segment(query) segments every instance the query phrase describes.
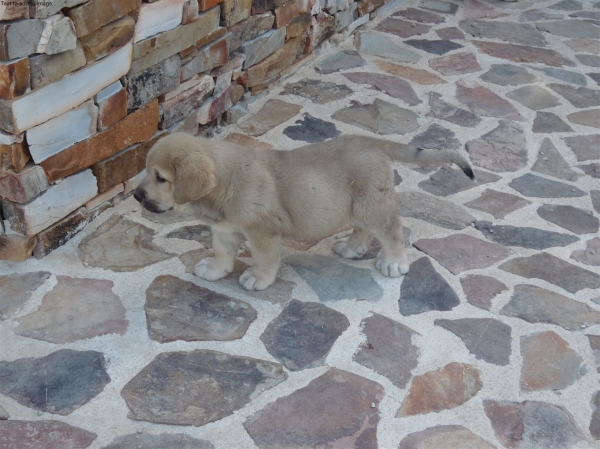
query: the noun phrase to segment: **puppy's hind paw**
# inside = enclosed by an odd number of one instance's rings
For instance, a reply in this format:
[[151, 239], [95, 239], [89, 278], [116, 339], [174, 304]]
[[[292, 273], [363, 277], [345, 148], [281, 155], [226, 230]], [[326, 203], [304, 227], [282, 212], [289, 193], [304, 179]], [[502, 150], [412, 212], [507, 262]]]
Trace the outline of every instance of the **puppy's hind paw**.
[[242, 286], [247, 290], [263, 290], [269, 287], [275, 280], [261, 279], [256, 276], [251, 266], [240, 276], [239, 280]]
[[338, 241], [333, 247], [333, 251], [340, 255], [341, 257], [349, 259], [356, 259], [361, 257], [365, 254], [367, 250], [366, 246], [361, 244], [354, 247], [350, 246], [348, 241]]
[[220, 279], [228, 275], [231, 271], [219, 265], [218, 260], [214, 257], [208, 257], [203, 259], [195, 266], [194, 270], [194, 274], [199, 277], [209, 281], [212, 281]]

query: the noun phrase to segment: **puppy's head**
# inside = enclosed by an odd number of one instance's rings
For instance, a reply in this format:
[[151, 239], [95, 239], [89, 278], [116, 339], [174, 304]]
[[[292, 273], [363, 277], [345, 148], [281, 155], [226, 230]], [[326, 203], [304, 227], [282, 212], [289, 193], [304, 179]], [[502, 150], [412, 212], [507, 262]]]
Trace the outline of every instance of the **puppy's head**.
[[205, 140], [183, 133], [175, 133], [161, 139], [152, 147], [147, 156], [146, 167], [147, 174], [135, 191], [134, 196], [147, 210], [156, 213], [161, 213], [171, 209], [176, 204], [183, 204], [200, 199], [208, 194], [216, 186], [215, 165]]

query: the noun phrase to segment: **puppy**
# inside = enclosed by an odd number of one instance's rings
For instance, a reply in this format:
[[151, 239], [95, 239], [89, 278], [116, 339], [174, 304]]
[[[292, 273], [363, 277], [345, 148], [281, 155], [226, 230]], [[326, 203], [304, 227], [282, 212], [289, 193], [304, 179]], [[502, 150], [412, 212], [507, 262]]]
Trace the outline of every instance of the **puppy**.
[[240, 282], [247, 290], [264, 290], [274, 282], [280, 263], [282, 239], [314, 239], [327, 237], [344, 225], [351, 225], [355, 228], [349, 239], [334, 244], [334, 251], [343, 257], [352, 259], [364, 255], [373, 237], [379, 239], [382, 249], [375, 264], [384, 276], [397, 277], [408, 272], [408, 262], [404, 250], [403, 234], [396, 201], [391, 163], [397, 161], [419, 163], [455, 163], [473, 180], [473, 173], [468, 163], [457, 152], [419, 149], [411, 146], [362, 136], [346, 136], [288, 151], [250, 149], [219, 141], [208, 140], [182, 133], [175, 133], [161, 139], [150, 150], [147, 159], [147, 174], [134, 193], [134, 197], [148, 210], [157, 213], [165, 212], [177, 204], [192, 203], [201, 219], [211, 226], [214, 257], [205, 258], [196, 265], [194, 274], [210, 281], [225, 277], [232, 271], [239, 246], [247, 239], [254, 263], [241, 275]]

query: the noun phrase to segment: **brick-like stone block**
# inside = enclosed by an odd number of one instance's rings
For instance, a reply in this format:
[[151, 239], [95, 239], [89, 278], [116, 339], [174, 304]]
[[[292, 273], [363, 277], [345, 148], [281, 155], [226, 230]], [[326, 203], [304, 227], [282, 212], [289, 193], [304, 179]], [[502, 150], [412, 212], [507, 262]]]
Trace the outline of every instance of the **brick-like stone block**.
[[104, 131], [114, 124], [126, 117], [128, 101], [127, 90], [122, 86], [117, 92], [100, 101], [97, 102], [98, 108], [98, 131]]
[[165, 99], [160, 103], [162, 110], [162, 119], [159, 128], [165, 129], [186, 118], [196, 108], [201, 105], [204, 100], [212, 93], [215, 86], [212, 76], [204, 75], [198, 75], [192, 79], [196, 82], [190, 87], [174, 96]]
[[0, 260], [4, 260], [16, 262], [26, 261], [30, 256], [35, 245], [35, 238], [12, 234], [4, 234], [0, 233]]
[[31, 158], [26, 142], [21, 137], [21, 141], [10, 144], [0, 144], [0, 170], [10, 170], [18, 174], [24, 168], [26, 164]]
[[199, 49], [197, 54], [188, 62], [181, 67], [181, 81], [184, 81], [199, 73], [202, 73], [213, 68], [224, 64], [228, 61], [229, 51], [229, 39], [230, 35], [227, 34], [217, 40]]
[[31, 88], [36, 89], [45, 86], [82, 67], [86, 64], [86, 59], [83, 48], [80, 42], [77, 42], [75, 49], [54, 55], [41, 54], [30, 57], [29, 60], [31, 75]]
[[252, 5], [252, 0], [223, 0], [221, 7], [221, 12], [222, 26], [229, 27], [245, 19], [250, 16]]
[[11, 145], [15, 143], [19, 143], [23, 141], [24, 135], [23, 133], [18, 134], [14, 134], [6, 133], [2, 131], [0, 131], [0, 145]]
[[130, 16], [125, 16], [100, 28], [97, 30], [81, 38], [81, 41], [87, 62], [92, 62], [105, 57], [128, 43], [133, 37], [136, 23]]
[[283, 5], [278, 7], [274, 10], [275, 18], [275, 27], [280, 28], [284, 27], [300, 14], [311, 11], [311, 10], [316, 0], [292, 0]]
[[138, 42], [144, 39], [175, 28], [182, 23], [184, 0], [160, 0], [152, 3], [142, 3], [138, 15], [136, 24], [134, 41]]
[[43, 19], [59, 13], [64, 8], [71, 8], [86, 2], [90, 0], [54, 0], [50, 1], [41, 1], [29, 2], [29, 17]]
[[271, 30], [266, 33], [246, 42], [242, 46], [242, 51], [245, 55], [245, 59], [243, 68], [245, 69], [261, 61], [274, 52], [283, 46], [286, 36], [286, 31], [284, 27], [276, 30]]
[[232, 71], [224, 73], [215, 78], [215, 85], [213, 93], [213, 97], [219, 97], [230, 85], [232, 80], [233, 70]]
[[24, 19], [8, 22], [0, 23], [0, 59], [5, 60], [9, 60], [28, 56], [37, 52], [37, 47], [45, 27], [44, 21], [36, 19]]
[[156, 141], [168, 133], [165, 131], [159, 131], [152, 136], [147, 140], [139, 144], [133, 145], [114, 155], [95, 164], [91, 167], [98, 181], [98, 190], [102, 193], [107, 191], [113, 187], [136, 176], [140, 172], [145, 169], [146, 157], [149, 150]]
[[282, 71], [295, 62], [302, 53], [306, 44], [306, 39], [301, 37], [288, 40], [284, 46], [257, 64], [249, 68], [241, 79], [245, 86], [250, 87], [258, 86], [269, 82], [278, 76]]
[[36, 235], [35, 240], [35, 245], [33, 249], [33, 256], [37, 259], [41, 259], [54, 250], [65, 244], [75, 236], [104, 211], [112, 207], [110, 203], [104, 203], [92, 211], [82, 207]]
[[340, 11], [335, 14], [336, 22], [336, 32], [340, 31], [351, 25], [352, 23], [358, 19], [358, 3], [352, 3], [349, 9], [344, 10]]
[[128, 110], [133, 110], [138, 108], [158, 97], [163, 94], [177, 88], [180, 84], [181, 66], [181, 59], [179, 55], [174, 55], [155, 65], [141, 71], [127, 75]]
[[198, 112], [198, 122], [202, 125], [210, 123], [238, 102], [242, 97], [244, 93], [244, 88], [238, 84], [233, 84], [223, 92], [221, 96], [217, 98], [211, 98], [202, 105]]
[[182, 21], [181, 23], [185, 25], [193, 22], [199, 18], [200, 10], [199, 4], [198, 0], [184, 0]]
[[253, 15], [227, 29], [231, 34], [229, 51], [232, 52], [240, 48], [244, 42], [248, 41], [270, 30], [273, 26], [275, 18], [271, 12], [267, 12], [259, 15]]
[[60, 220], [92, 198], [97, 195], [97, 184], [96, 179], [91, 170], [85, 170], [73, 176], [66, 178], [62, 182], [51, 187], [32, 201], [26, 204], [21, 204], [3, 200], [2, 205], [5, 218], [10, 224], [11, 230], [24, 235], [31, 236], [36, 234]]
[[189, 116], [182, 120], [170, 126], [167, 130], [169, 133], [180, 132], [184, 132], [193, 135], [198, 135], [200, 131], [200, 127], [198, 123], [198, 109], [194, 110]]
[[28, 92], [30, 89], [30, 63], [29, 58], [21, 58], [9, 61], [0, 61], [0, 98], [13, 98], [21, 96]]
[[325, 40], [331, 37], [335, 32], [336, 24], [336, 20], [335, 16], [329, 15], [323, 12], [313, 18], [313, 24], [311, 32], [309, 34], [304, 53], [309, 54], [319, 45]]
[[182, 58], [182, 65], [183, 65], [191, 61], [194, 57], [198, 55], [200, 49], [205, 46], [212, 42], [213, 42], [227, 34], [227, 28], [219, 27], [219, 28], [207, 36], [203, 38], [198, 41], [193, 45], [183, 50], [179, 53]]
[[358, 5], [358, 10], [359, 16], [365, 15], [373, 11], [381, 6], [385, 3], [385, 0], [359, 0]]
[[240, 69], [243, 65], [245, 58], [244, 54], [239, 52], [234, 52], [229, 55], [229, 61], [223, 65], [213, 69], [210, 73], [212, 77], [218, 77], [228, 72], [236, 71]]
[[43, 53], [51, 55], [61, 53], [76, 48], [77, 37], [73, 22], [68, 17], [58, 14], [43, 20], [44, 24], [44, 29], [41, 37], [36, 49], [36, 53]]
[[8, 2], [0, 3], [0, 21], [6, 21], [27, 18], [29, 18], [29, 6], [24, 2], [20, 2], [17, 1], [13, 2]]
[[115, 82], [103, 89], [94, 96], [94, 102], [97, 104], [107, 99], [120, 91], [123, 86], [122, 85], [120, 80], [115, 81]]
[[98, 117], [98, 109], [92, 99], [83, 104], [42, 124], [29, 129], [26, 133], [30, 153], [35, 163], [39, 163], [80, 141], [84, 140], [96, 133]]
[[102, 204], [107, 202], [114, 198], [118, 195], [124, 191], [124, 187], [123, 183], [118, 183], [116, 185], [102, 193], [101, 193], [86, 203], [85, 204], [85, 208], [89, 210], [94, 209]]
[[78, 143], [41, 163], [50, 181], [60, 179], [92, 165], [136, 143], [146, 141], [157, 131], [159, 118], [158, 101], [154, 100], [104, 131], [99, 133], [84, 141]]
[[199, 0], [199, 7], [200, 11], [204, 11], [209, 9], [223, 2], [223, 0]]
[[14, 134], [19, 133], [59, 115], [80, 104], [92, 97], [101, 90], [119, 79], [128, 72], [131, 64], [132, 44], [130, 43], [109, 56], [74, 73], [65, 76], [54, 83], [34, 90], [29, 94], [14, 100], [0, 99], [0, 129]]
[[180, 26], [172, 30], [161, 33], [160, 35], [137, 42], [134, 46], [133, 59], [131, 72], [138, 72], [157, 64], [164, 60], [193, 46], [219, 29], [220, 12], [218, 7], [200, 14], [196, 21], [186, 25]]
[[285, 4], [286, 4], [287, 0], [253, 0], [252, 5], [252, 13], [253, 15], [257, 14], [261, 14], [274, 9]]
[[0, 197], [7, 200], [18, 203], [26, 203], [30, 201], [49, 187], [46, 176], [42, 168], [36, 165], [28, 164], [19, 174], [12, 171], [6, 171], [0, 170]]
[[312, 25], [312, 17], [310, 12], [305, 12], [295, 17], [286, 27], [286, 39], [289, 39], [297, 37], [302, 36], [307, 29]]
[[78, 37], [84, 36], [117, 19], [126, 15], [141, 6], [141, 0], [121, 0], [117, 1], [111, 0], [93, 0], [69, 10], [68, 15], [74, 23]]

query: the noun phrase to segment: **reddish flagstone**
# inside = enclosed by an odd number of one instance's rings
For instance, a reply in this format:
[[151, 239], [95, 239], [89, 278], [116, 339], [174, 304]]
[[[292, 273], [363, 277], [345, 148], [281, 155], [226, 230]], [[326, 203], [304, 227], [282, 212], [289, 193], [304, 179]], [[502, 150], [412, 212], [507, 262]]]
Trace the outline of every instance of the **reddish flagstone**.
[[500, 311], [501, 315], [520, 318], [531, 323], [551, 323], [562, 327], [568, 330], [574, 331], [584, 328], [589, 325], [600, 324], [600, 313], [589, 306], [581, 302], [533, 285], [520, 284], [515, 286], [512, 298]]
[[572, 66], [576, 65], [574, 62], [564, 57], [559, 53], [554, 50], [520, 45], [478, 41], [473, 41], [480, 51], [494, 57], [511, 60], [517, 62], [542, 63], [553, 67]]
[[490, 7], [485, 3], [479, 0], [467, 0], [464, 4], [464, 17], [468, 19], [493, 19], [497, 18], [506, 17], [507, 14], [498, 9]]
[[376, 64], [383, 70], [394, 75], [396, 75], [422, 85], [445, 84], [446, 81], [434, 74], [425, 70], [400, 65], [377, 59]]
[[248, 417], [244, 423], [245, 428], [260, 449], [277, 449], [285, 447], [320, 449], [336, 447], [344, 448], [359, 447], [363, 449], [377, 449], [377, 425], [379, 420], [378, 405], [384, 394], [383, 386], [354, 374], [334, 368], [310, 382], [307, 386], [273, 402], [263, 409]]
[[493, 298], [502, 292], [508, 290], [508, 287], [503, 283], [492, 277], [481, 275], [468, 275], [459, 279], [468, 302], [475, 306], [486, 310], [490, 310]]
[[484, 241], [464, 234], [454, 234], [448, 237], [437, 239], [422, 239], [414, 243], [414, 246], [433, 257], [442, 265], [454, 274], [458, 274], [464, 271], [477, 268], [483, 268], [494, 264], [510, 256], [511, 250], [501, 245]]
[[400, 78], [394, 76], [365, 72], [351, 72], [343, 75], [352, 82], [359, 84], [369, 84], [386, 93], [393, 98], [397, 98], [412, 106], [416, 106], [422, 102], [418, 97], [410, 84], [406, 81]]
[[471, 53], [462, 52], [460, 53], [455, 53], [451, 55], [435, 58], [429, 60], [429, 66], [444, 75], [452, 75], [465, 74], [475, 72], [482, 70], [481, 66], [479, 64], [475, 55]]
[[367, 338], [353, 357], [354, 361], [386, 377], [399, 388], [404, 388], [408, 383], [411, 377], [411, 371], [418, 366], [419, 349], [412, 342], [412, 335], [419, 335], [411, 329], [391, 319], [379, 314], [375, 314], [362, 320], [361, 324], [362, 332]]
[[401, 417], [440, 411], [454, 408], [468, 401], [483, 387], [480, 377], [480, 372], [472, 365], [453, 362], [440, 369], [423, 374], [414, 378], [408, 394], [396, 416]]
[[474, 113], [479, 115], [503, 118], [516, 121], [526, 121], [512, 105], [501, 97], [485, 87], [475, 84], [467, 84], [463, 82], [458, 82], [456, 94], [457, 100], [468, 106]]
[[89, 446], [96, 438], [96, 434], [60, 421], [51, 420], [31, 421], [9, 420], [7, 421], [0, 421], [0, 448], [7, 449], [83, 449]]
[[43, 284], [51, 275], [49, 272], [32, 272], [21, 274], [11, 274], [0, 277], [0, 320], [6, 319], [16, 314], [26, 302], [30, 299], [33, 292]]
[[399, 449], [439, 449], [443, 448], [480, 449], [497, 449], [493, 445], [480, 438], [464, 427], [459, 425], [443, 425], [428, 428], [422, 431], [412, 433], [403, 438], [400, 443]]
[[465, 206], [491, 214], [494, 217], [500, 219], [511, 213], [524, 207], [532, 202], [518, 196], [489, 189], [485, 189], [479, 198], [466, 203]]
[[466, 143], [466, 148], [469, 153], [474, 164], [495, 172], [513, 172], [525, 167], [527, 163], [527, 155], [526, 142], [523, 130], [518, 124], [509, 121], [501, 120], [496, 128], [490, 131], [479, 138]]
[[14, 333], [27, 337], [57, 343], [70, 343], [78, 340], [91, 338], [102, 335], [114, 333], [122, 335], [126, 330], [129, 322], [125, 318], [125, 310], [120, 299], [112, 290], [113, 281], [94, 279], [80, 279], [63, 276], [57, 276], [57, 284], [52, 291], [46, 294], [39, 309], [35, 312], [20, 318]]
[[498, 439], [506, 448], [554, 448], [558, 449], [569, 448], [584, 438], [582, 433], [575, 423], [573, 416], [562, 407], [547, 403], [534, 401], [527, 401], [520, 403], [485, 400], [483, 404], [485, 413], [490, 421], [495, 434]]
[[550, 390], [554, 391], [563, 389], [571, 385], [582, 376], [582, 370], [583, 360], [579, 354], [569, 347], [568, 343], [551, 330], [528, 335], [521, 337], [521, 354], [523, 359], [521, 372], [520, 387], [522, 391]]
[[250, 116], [238, 124], [238, 126], [252, 136], [259, 136], [295, 116], [302, 108], [301, 106], [275, 99], [271, 99], [255, 114]]
[[165, 424], [188, 425], [200, 426], [229, 416], [250, 402], [254, 396], [284, 381], [288, 377], [280, 364], [208, 350], [199, 349], [191, 352], [162, 352], [126, 384], [121, 393], [130, 410], [129, 417], [133, 419]]

